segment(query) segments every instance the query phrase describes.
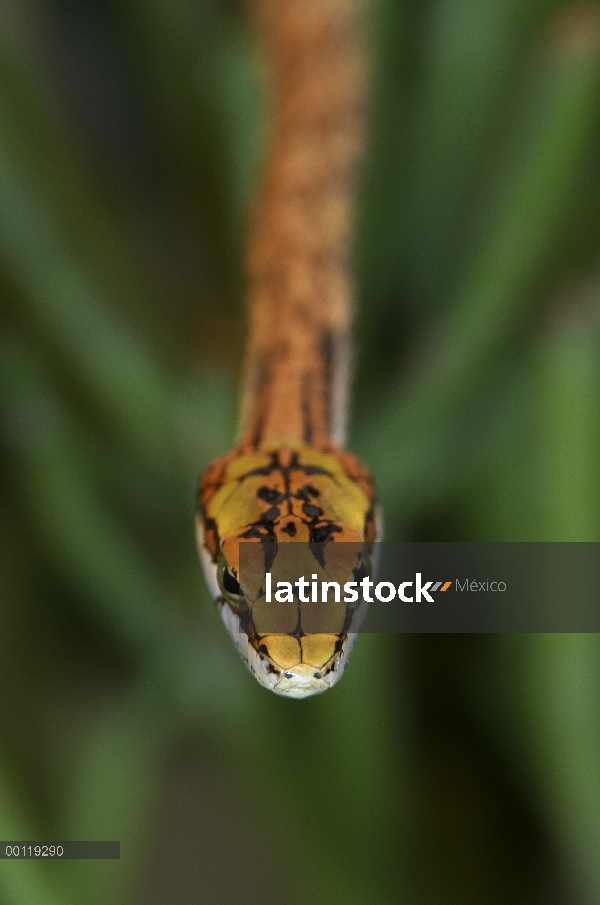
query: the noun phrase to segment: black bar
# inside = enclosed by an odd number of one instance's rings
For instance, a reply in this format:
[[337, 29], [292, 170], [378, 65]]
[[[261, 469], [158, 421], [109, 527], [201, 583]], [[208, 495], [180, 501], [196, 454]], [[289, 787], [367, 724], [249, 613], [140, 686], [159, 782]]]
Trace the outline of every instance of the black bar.
[[30, 859], [35, 860], [106, 859], [120, 859], [120, 841], [0, 841], [0, 859], [17, 861]]
[[302, 541], [282, 544], [268, 557], [264, 546], [251, 541], [239, 543], [240, 581], [245, 596], [240, 605], [240, 631], [250, 633], [322, 633], [343, 635], [349, 632], [404, 633], [600, 633], [600, 542], [562, 542], [378, 542], [370, 550], [360, 542], [310, 543]]

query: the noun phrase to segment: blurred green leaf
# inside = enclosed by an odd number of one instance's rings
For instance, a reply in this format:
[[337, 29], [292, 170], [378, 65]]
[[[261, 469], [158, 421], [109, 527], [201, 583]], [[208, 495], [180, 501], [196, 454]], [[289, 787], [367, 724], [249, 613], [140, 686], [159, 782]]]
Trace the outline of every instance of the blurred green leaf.
[[521, 300], [531, 289], [560, 231], [562, 218], [589, 147], [598, 107], [599, 62], [597, 46], [592, 44], [584, 54], [567, 45], [549, 67], [536, 110], [532, 114], [529, 134], [515, 173], [509, 175], [496, 207], [488, 216], [486, 233], [464, 276], [453, 293], [443, 317], [430, 330], [420, 350], [419, 365], [378, 408], [361, 431], [360, 448], [371, 465], [383, 497], [396, 507], [432, 480], [440, 438], [510, 342], [515, 342], [517, 330], [523, 330], [526, 310]]

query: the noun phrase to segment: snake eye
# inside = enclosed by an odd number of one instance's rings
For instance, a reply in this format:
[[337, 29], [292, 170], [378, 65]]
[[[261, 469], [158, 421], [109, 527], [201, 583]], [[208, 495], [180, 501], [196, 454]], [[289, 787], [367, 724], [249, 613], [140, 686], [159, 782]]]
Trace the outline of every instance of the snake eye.
[[365, 577], [371, 576], [372, 572], [372, 567], [371, 558], [368, 551], [364, 547], [360, 555], [358, 564], [353, 571], [354, 576], [356, 581], [359, 582]]
[[219, 586], [223, 596], [237, 613], [240, 604], [245, 600], [241, 586], [228, 566], [225, 557], [221, 557], [217, 570], [217, 578]]

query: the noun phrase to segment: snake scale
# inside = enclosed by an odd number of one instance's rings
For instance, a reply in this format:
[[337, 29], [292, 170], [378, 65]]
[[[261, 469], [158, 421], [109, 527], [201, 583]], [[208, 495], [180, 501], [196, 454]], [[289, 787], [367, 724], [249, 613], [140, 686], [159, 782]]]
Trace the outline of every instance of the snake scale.
[[248, 667], [262, 685], [284, 696], [302, 698], [326, 690], [340, 677], [355, 636], [342, 624], [333, 632], [304, 632], [300, 624], [291, 632], [262, 632], [257, 624], [240, 622], [240, 603], [248, 593], [240, 574], [240, 541], [258, 543], [266, 570], [273, 567], [287, 544], [303, 544], [314, 558], [307, 569], [326, 569], [329, 546], [347, 542], [370, 546], [377, 536], [377, 516], [368, 470], [343, 447], [348, 406], [353, 300], [350, 260], [356, 173], [363, 145], [366, 70], [361, 13], [357, 0], [256, 0], [251, 5], [266, 52], [270, 77], [270, 124], [267, 153], [249, 225], [246, 261], [248, 327], [239, 436], [236, 448], [212, 462], [201, 477], [196, 524], [198, 548], [208, 583], [224, 622]]

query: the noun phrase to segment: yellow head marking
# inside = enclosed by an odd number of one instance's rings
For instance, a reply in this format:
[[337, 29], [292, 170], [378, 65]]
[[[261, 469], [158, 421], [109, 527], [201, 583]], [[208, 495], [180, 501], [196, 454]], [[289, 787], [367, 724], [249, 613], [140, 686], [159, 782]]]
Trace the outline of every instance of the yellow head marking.
[[[274, 576], [285, 567], [285, 549], [307, 559], [305, 574], [316, 573], [319, 578], [348, 580], [365, 543], [369, 545], [374, 538], [372, 491], [366, 470], [352, 455], [338, 450], [318, 451], [300, 442], [276, 448], [269, 447], [251, 451], [240, 449], [214, 462], [206, 471], [201, 484], [201, 509], [199, 513], [199, 545], [206, 561], [210, 560], [213, 569], [221, 562], [220, 574], [229, 584], [222, 588], [221, 604], [237, 614], [235, 588], [239, 581], [245, 579], [244, 593], [248, 600], [256, 600], [265, 570], [271, 570]], [[253, 610], [253, 623], [248, 629], [246, 644], [253, 650], [245, 653], [248, 663], [254, 655], [265, 669], [268, 682], [280, 693], [302, 696], [323, 690], [332, 683], [346, 639], [346, 609], [343, 603], [327, 610], [328, 624], [319, 625], [320, 601], [302, 604], [303, 620], [310, 622], [313, 631], [298, 632], [298, 604], [290, 604], [283, 631], [273, 632], [260, 601]], [[253, 582], [247, 573], [240, 578], [240, 541], [259, 544], [265, 556]], [[315, 545], [326, 552], [328, 543], [344, 544], [350, 558], [333, 568], [320, 552], [320, 563], [315, 558]], [[234, 638], [239, 647], [243, 638]]]

